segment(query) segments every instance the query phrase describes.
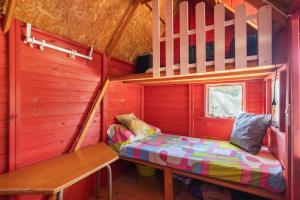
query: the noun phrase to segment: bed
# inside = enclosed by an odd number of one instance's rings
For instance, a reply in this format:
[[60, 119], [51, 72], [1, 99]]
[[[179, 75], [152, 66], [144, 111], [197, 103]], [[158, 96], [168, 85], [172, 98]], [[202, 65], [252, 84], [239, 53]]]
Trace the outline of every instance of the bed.
[[195, 138], [171, 135], [167, 134], [155, 134], [157, 135], [149, 136], [142, 140], [133, 142], [122, 146], [119, 151], [120, 156], [125, 160], [141, 164], [145, 164], [160, 169], [168, 168], [173, 173], [184, 175], [206, 181], [247, 192], [272, 199], [283, 199], [283, 193], [285, 189], [285, 181], [282, 167], [279, 161], [270, 153], [266, 147], [263, 147], [259, 154], [254, 156], [233, 145], [226, 141], [221, 141]]

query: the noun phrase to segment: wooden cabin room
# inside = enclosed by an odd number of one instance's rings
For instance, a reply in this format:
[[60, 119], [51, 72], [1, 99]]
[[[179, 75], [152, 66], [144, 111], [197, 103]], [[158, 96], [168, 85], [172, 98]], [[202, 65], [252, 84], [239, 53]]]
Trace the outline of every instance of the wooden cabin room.
[[59, 0], [0, 0], [0, 187], [0, 200], [215, 200], [300, 200], [300, 56], [300, 0]]

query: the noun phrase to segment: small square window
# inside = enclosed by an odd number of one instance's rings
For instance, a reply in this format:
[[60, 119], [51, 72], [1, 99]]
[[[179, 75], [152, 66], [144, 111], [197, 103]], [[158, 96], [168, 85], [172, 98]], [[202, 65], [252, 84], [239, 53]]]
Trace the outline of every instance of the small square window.
[[243, 111], [243, 84], [236, 84], [232, 85], [208, 85], [207, 88], [207, 114], [209, 117], [228, 118], [236, 117], [239, 113]]

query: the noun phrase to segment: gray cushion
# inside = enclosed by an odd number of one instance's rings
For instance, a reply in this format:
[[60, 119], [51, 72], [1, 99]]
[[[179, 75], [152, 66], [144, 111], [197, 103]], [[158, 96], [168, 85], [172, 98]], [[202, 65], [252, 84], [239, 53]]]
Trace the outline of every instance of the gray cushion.
[[270, 122], [271, 116], [272, 115], [257, 115], [249, 113], [242, 113], [237, 116], [233, 129], [231, 136], [230, 142], [240, 147], [246, 151], [252, 154], [257, 154], [260, 150], [262, 145], [263, 139], [266, 133], [267, 128]]

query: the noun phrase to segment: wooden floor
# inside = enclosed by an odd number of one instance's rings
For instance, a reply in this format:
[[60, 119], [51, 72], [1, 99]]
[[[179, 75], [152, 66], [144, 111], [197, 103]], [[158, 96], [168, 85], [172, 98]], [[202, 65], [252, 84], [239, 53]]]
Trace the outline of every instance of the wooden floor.
[[[163, 174], [158, 173], [154, 176], [150, 177], [143, 177], [138, 175], [135, 167], [133, 167], [123, 175], [117, 179], [113, 183], [113, 200], [163, 200]], [[174, 180], [174, 196], [175, 200], [198, 200], [191, 196], [188, 191], [188, 187], [181, 182]], [[233, 195], [233, 200], [266, 200], [262, 198], [236, 191]], [[107, 200], [107, 189], [101, 191], [101, 200]], [[96, 200], [96, 198], [91, 198], [88, 200]]]
[[[154, 176], [150, 177], [143, 177], [138, 175], [135, 169], [131, 169], [126, 173], [122, 176], [113, 182], [113, 200], [163, 200], [163, 175], [158, 173]], [[176, 200], [197, 200], [187, 193], [188, 188], [182, 183], [174, 180], [174, 189]], [[101, 200], [107, 200], [106, 190], [101, 192]], [[89, 200], [94, 200], [93, 198]]]

